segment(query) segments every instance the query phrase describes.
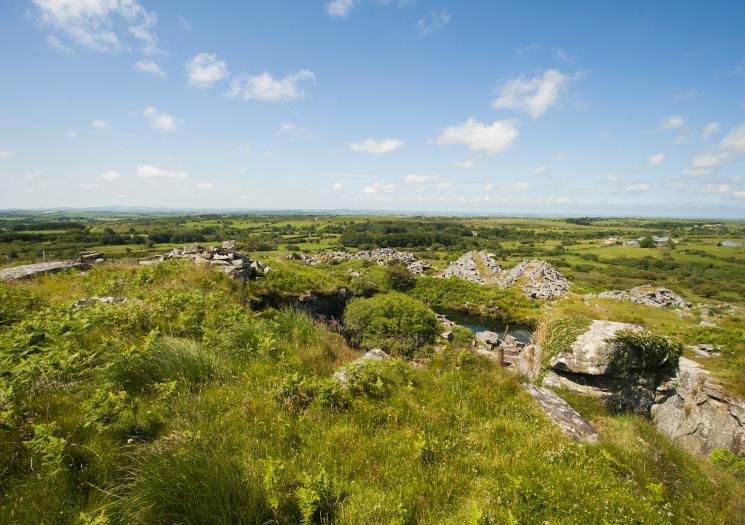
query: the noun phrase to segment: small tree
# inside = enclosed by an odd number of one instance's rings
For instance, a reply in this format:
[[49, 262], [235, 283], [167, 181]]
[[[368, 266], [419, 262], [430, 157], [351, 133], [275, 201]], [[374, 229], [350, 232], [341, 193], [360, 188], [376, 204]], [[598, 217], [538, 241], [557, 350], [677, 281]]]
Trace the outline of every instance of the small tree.
[[648, 236], [643, 238], [639, 241], [639, 246], [642, 248], [654, 248], [656, 245], [655, 240]]
[[413, 288], [416, 283], [416, 278], [408, 269], [408, 268], [402, 265], [391, 265], [386, 268], [386, 280], [390, 288], [390, 289], [401, 292], [407, 291]]

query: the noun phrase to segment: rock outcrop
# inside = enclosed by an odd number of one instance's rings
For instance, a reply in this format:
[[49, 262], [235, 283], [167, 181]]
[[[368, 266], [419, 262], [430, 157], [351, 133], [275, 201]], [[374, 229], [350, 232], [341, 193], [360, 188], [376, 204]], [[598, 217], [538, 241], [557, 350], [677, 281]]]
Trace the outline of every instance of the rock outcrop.
[[657, 399], [651, 409], [652, 418], [655, 426], [690, 452], [701, 455], [707, 455], [715, 448], [725, 448], [736, 453], [745, 448], [745, 400], [737, 398], [725, 392], [721, 384], [714, 379], [709, 372], [693, 361], [685, 358], [681, 358], [677, 372], [657, 387]]
[[627, 290], [614, 290], [592, 295], [590, 297], [606, 298], [618, 300], [625, 300], [654, 307], [663, 308], [672, 306], [682, 308], [691, 308], [691, 303], [687, 301], [673, 291], [666, 288], [649, 286], [638, 286]]
[[[608, 321], [594, 320], [586, 332], [576, 339], [569, 350], [553, 356], [550, 361], [550, 369], [543, 381], [543, 385], [554, 388], [563, 388], [600, 398], [613, 411], [628, 411], [647, 416], [655, 398], [656, 370], [638, 370], [641, 358], [637, 350], [624, 344], [608, 341], [618, 332], [624, 330], [642, 330], [638, 325]], [[659, 368], [665, 364], [660, 362]]]
[[99, 297], [96, 296], [88, 298], [79, 300], [73, 303], [70, 307], [70, 309], [75, 309], [96, 304], [119, 304], [128, 302], [127, 298], [118, 298], [109, 296], [103, 297]]
[[293, 254], [289, 257], [311, 265], [326, 263], [341, 262], [353, 260], [362, 260], [371, 261], [379, 265], [386, 265], [394, 263], [401, 264], [407, 267], [412, 274], [418, 275], [423, 273], [432, 267], [427, 263], [419, 259], [411, 253], [407, 252], [402, 252], [392, 248], [382, 248], [371, 250], [361, 250], [357, 252], [341, 251], [322, 251], [314, 255], [310, 256], [302, 254]]
[[69, 269], [77, 269], [81, 270], [90, 268], [90, 264], [72, 261], [52, 261], [33, 264], [17, 266], [0, 270], [0, 281], [8, 281], [33, 277], [33, 276], [47, 274]]
[[363, 355], [346, 365], [343, 369], [339, 370], [333, 374], [332, 378], [336, 381], [344, 385], [345, 385], [349, 382], [350, 376], [354, 371], [357, 368], [367, 362], [373, 360], [385, 360], [390, 358], [389, 354], [378, 348], [370, 350]]
[[565, 401], [555, 393], [549, 389], [528, 384], [523, 384], [525, 390], [529, 393], [542, 409], [550, 420], [554, 422], [562, 431], [565, 434], [579, 441], [591, 443], [597, 442], [598, 434], [592, 426], [575, 410]]
[[203, 264], [217, 268], [232, 277], [241, 279], [254, 278], [260, 274], [268, 272], [272, 269], [256, 260], [252, 260], [250, 256], [236, 251], [235, 241], [223, 241], [222, 246], [214, 246], [204, 247], [198, 244], [187, 245], [182, 248], [176, 248], [164, 254], [139, 261], [143, 266], [172, 259], [188, 259], [197, 264]]

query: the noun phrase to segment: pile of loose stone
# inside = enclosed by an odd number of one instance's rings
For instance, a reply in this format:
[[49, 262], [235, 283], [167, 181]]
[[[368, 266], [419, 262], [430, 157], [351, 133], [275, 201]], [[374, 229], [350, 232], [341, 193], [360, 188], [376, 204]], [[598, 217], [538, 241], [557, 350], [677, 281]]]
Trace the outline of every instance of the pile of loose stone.
[[103, 304], [107, 305], [112, 304], [119, 304], [128, 302], [127, 298], [110, 297], [112, 296], [100, 297], [95, 296], [88, 298], [79, 300], [73, 303], [70, 307], [71, 310], [79, 308], [96, 304]]
[[671, 290], [665, 288], [649, 286], [639, 286], [626, 290], [615, 290], [599, 293], [591, 297], [606, 298], [620, 300], [625, 300], [645, 305], [661, 308], [672, 306], [683, 308], [691, 308], [692, 304]]
[[139, 261], [140, 264], [147, 265], [171, 259], [191, 259], [194, 263], [209, 265], [219, 269], [231, 277], [243, 279], [254, 278], [260, 273], [267, 273], [272, 269], [256, 260], [252, 260], [250, 256], [237, 251], [235, 241], [230, 240], [223, 242], [221, 246], [214, 246], [204, 247], [198, 244], [187, 245], [182, 248], [175, 248], [168, 253]]
[[[493, 282], [504, 288], [512, 286], [521, 280], [520, 287], [528, 297], [539, 299], [550, 299], [567, 294], [570, 286], [569, 281], [557, 270], [550, 264], [544, 261], [534, 259], [521, 261], [518, 265], [508, 270], [503, 270], [496, 260], [494, 255], [486, 252], [471, 251], [460, 257], [446, 268], [439, 277], [457, 277], [480, 284], [485, 284]], [[485, 269], [485, 275], [479, 268], [478, 258], [482, 262]]]
[[485, 252], [469, 251], [448, 265], [440, 276], [444, 278], [457, 277], [462, 279], [480, 284], [486, 284], [487, 280], [482, 274], [478, 266], [477, 258], [481, 260], [488, 273], [495, 277], [502, 271], [502, 267], [496, 262], [494, 254], [490, 254]]
[[310, 265], [334, 262], [341, 262], [353, 260], [361, 260], [372, 261], [379, 265], [387, 265], [393, 263], [401, 264], [407, 267], [412, 274], [419, 275], [431, 268], [431, 265], [419, 259], [411, 253], [405, 252], [390, 248], [382, 248], [373, 250], [362, 250], [354, 253], [347, 251], [323, 251], [311, 256], [302, 254], [290, 256], [293, 258]]
[[528, 297], [536, 299], [551, 299], [567, 294], [571, 285], [565, 277], [548, 262], [535, 259], [526, 259], [507, 271], [500, 282], [500, 287], [509, 287], [521, 280], [520, 288]]

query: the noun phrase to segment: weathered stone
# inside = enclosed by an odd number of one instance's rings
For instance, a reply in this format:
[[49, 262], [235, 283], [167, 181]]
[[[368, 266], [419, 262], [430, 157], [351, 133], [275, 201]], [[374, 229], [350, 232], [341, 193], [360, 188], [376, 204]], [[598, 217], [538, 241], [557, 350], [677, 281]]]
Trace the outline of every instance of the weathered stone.
[[554, 422], [562, 431], [565, 434], [579, 441], [584, 442], [593, 443], [597, 441], [598, 435], [594, 428], [575, 410], [565, 401], [555, 393], [549, 389], [528, 384], [524, 384], [523, 386], [539, 405], [550, 420]]
[[413, 254], [390, 248], [382, 248], [373, 250], [361, 250], [354, 253], [346, 251], [323, 251], [311, 256], [303, 254], [289, 254], [288, 259], [297, 260], [310, 265], [339, 262], [353, 260], [359, 260], [372, 261], [379, 265], [387, 265], [393, 263], [405, 265], [412, 274], [419, 275], [432, 267], [429, 264], [416, 258]]
[[541, 260], [532, 259], [523, 261], [506, 272], [500, 280], [500, 286], [504, 288], [519, 283], [521, 289], [527, 297], [548, 300], [568, 294], [570, 286], [569, 281], [557, 270], [551, 264]]
[[475, 334], [475, 338], [478, 342], [489, 346], [490, 347], [496, 346], [499, 342], [499, 338], [497, 333], [489, 331], [482, 331], [484, 332], [479, 332]]
[[95, 304], [116, 304], [125, 303], [129, 301], [125, 298], [117, 298], [109, 296], [105, 297], [92, 297], [78, 300], [70, 306], [70, 309], [74, 309]]
[[596, 375], [603, 375], [621, 372], [623, 367], [632, 368], [640, 362], [640, 357], [635, 350], [624, 345], [607, 341], [620, 330], [641, 330], [640, 326], [631, 324], [608, 321], [594, 320], [588, 330], [577, 338], [569, 351], [560, 353], [552, 358], [550, 364], [553, 369], [572, 373]]
[[658, 389], [658, 403], [652, 406], [651, 412], [654, 425], [690, 452], [705, 456], [715, 448], [725, 448], [737, 453], [745, 447], [745, 400], [733, 396], [725, 392], [722, 386], [708, 372], [695, 362], [681, 357], [677, 373], [661, 383]]
[[0, 281], [7, 281], [28, 278], [38, 275], [52, 273], [68, 269], [77, 269], [81, 270], [90, 268], [90, 264], [72, 261], [52, 261], [39, 263], [17, 266], [0, 270]]
[[344, 384], [348, 383], [350, 372], [356, 367], [358, 367], [368, 361], [375, 360], [385, 360], [391, 357], [381, 349], [372, 349], [367, 352], [344, 367], [343, 369], [339, 370], [333, 374], [332, 378], [340, 383]]
[[453, 339], [453, 332], [451, 331], [445, 331], [440, 334], [440, 336], [441, 338], [446, 340], [448, 341], [452, 341]]
[[222, 247], [224, 250], [235, 251], [236, 249], [236, 241], [234, 240], [227, 240], [222, 242]]
[[615, 290], [604, 292], [594, 295], [590, 295], [590, 297], [606, 298], [618, 300], [624, 300], [655, 307], [662, 308], [672, 306], [683, 308], [690, 308], [692, 305], [676, 293], [666, 288], [649, 286], [644, 285], [626, 290]]

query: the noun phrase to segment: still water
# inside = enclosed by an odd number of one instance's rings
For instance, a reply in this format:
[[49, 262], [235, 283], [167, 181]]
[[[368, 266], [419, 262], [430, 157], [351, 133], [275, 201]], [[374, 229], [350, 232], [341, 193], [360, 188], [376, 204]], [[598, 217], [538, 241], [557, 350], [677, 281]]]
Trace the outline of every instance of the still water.
[[532, 334], [532, 329], [529, 325], [517, 323], [507, 323], [503, 320], [472, 315], [452, 310], [439, 308], [433, 309], [438, 313], [446, 316], [452, 321], [470, 330], [475, 333], [490, 331], [498, 333], [500, 338], [504, 337], [505, 332], [513, 336], [519, 341], [528, 343]]

